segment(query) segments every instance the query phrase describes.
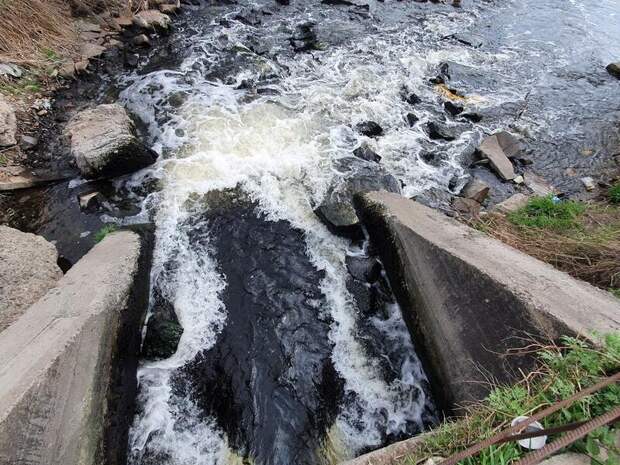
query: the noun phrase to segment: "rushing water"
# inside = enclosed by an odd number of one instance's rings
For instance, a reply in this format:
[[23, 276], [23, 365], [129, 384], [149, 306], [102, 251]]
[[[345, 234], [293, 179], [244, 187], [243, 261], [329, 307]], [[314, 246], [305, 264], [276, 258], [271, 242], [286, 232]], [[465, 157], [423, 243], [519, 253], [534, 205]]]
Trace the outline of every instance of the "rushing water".
[[[610, 156], [598, 156], [618, 140], [617, 120], [620, 97], [608, 89], [616, 84], [601, 71], [602, 64], [620, 56], [618, 5], [613, 1], [464, 2], [463, 8], [395, 1], [369, 2], [369, 7], [333, 6], [294, 0], [286, 7], [270, 1], [215, 3], [191, 10], [171, 39], [175, 65], [165, 69], [147, 66], [126, 81], [120, 100], [146, 123], [153, 147], [162, 154], [154, 167], [134, 176], [129, 184], [137, 193], [150, 186], [137, 222], [149, 217], [156, 223], [156, 247], [152, 273], [153, 315], [162, 301], [174, 310], [184, 330], [175, 354], [163, 360], [146, 361], [140, 366], [138, 412], [130, 433], [129, 458], [131, 464], [230, 464], [240, 462], [281, 465], [331, 463], [416, 433], [434, 421], [434, 410], [423, 372], [385, 277], [375, 278], [372, 284], [352, 278], [344, 262], [367, 257], [366, 246], [333, 236], [312, 212], [331, 186], [342, 178], [341, 168], [363, 141], [382, 155], [381, 165], [402, 182], [404, 195], [457, 191], [466, 181], [465, 164], [483, 133], [509, 126], [530, 141], [528, 153], [536, 169], [567, 190], [576, 187], [561, 171], [571, 166], [579, 174], [608, 165]], [[448, 63], [448, 85], [464, 95], [465, 112], [477, 112], [483, 120], [454, 119], [442, 113], [440, 90], [428, 81], [441, 73], [441, 63]], [[457, 132], [453, 141], [431, 140], [424, 129], [427, 121], [442, 121]], [[370, 120], [379, 122], [386, 134], [371, 140], [356, 132], [355, 124]], [[593, 146], [599, 150], [587, 161], [580, 152]], [[405, 98], [414, 91], [421, 101], [414, 104]], [[414, 114], [420, 122], [411, 126], [407, 114]], [[513, 188], [504, 186], [497, 191], [505, 195]]]
[[[156, 226], [150, 315], [172, 310], [184, 329], [175, 354], [162, 360], [144, 360], [139, 370], [140, 392], [128, 450], [130, 464], [215, 465], [249, 463], [260, 465], [328, 464], [415, 434], [437, 420], [428, 384], [381, 267], [374, 262], [366, 242], [351, 241], [332, 235], [313, 212], [333, 185], [343, 182], [343, 166], [382, 167], [401, 181], [403, 194], [439, 204], [462, 187], [472, 172], [492, 182], [495, 201], [515, 191], [514, 185], [498, 183], [486, 167], [467, 168], [474, 148], [484, 134], [506, 127], [521, 135], [528, 146], [518, 168], [532, 169], [569, 193], [580, 189], [579, 177], [600, 173], [611, 167], [620, 143], [620, 94], [617, 81], [606, 74], [604, 65], [620, 57], [620, 7], [617, 0], [542, 0], [462, 1], [462, 7], [394, 0], [360, 2], [369, 7], [294, 0], [286, 7], [269, 0], [215, 1], [187, 9], [165, 47], [156, 47], [135, 73], [122, 79], [120, 100], [145, 123], [151, 145], [162, 155], [154, 166], [115, 183], [116, 197], [138, 206], [140, 214], [121, 219], [109, 214], [103, 219], [123, 223], [152, 221]], [[89, 239], [75, 231], [76, 220], [88, 226], [99, 220], [52, 200], [39, 232], [58, 242], [61, 251]], [[452, 117], [444, 111], [445, 90], [435, 85], [440, 74], [447, 86], [466, 98], [455, 99], [474, 118]], [[383, 157], [379, 165], [350, 158], [353, 151], [365, 142]], [[444, 123], [455, 134], [452, 141], [431, 139], [425, 129], [429, 121]], [[368, 120], [379, 122], [385, 134], [374, 140], [363, 136], [354, 127]], [[48, 196], [65, 198], [79, 182], [50, 189]]]

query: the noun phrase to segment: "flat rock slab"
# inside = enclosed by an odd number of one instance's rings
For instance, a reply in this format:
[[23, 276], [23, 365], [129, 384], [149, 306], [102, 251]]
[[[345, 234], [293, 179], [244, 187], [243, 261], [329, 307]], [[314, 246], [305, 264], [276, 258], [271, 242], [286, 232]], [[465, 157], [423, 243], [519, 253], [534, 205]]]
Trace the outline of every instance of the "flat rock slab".
[[0, 226], [0, 332], [7, 328], [25, 312], [27, 308], [54, 287], [63, 274], [57, 263], [58, 254], [54, 245], [46, 241], [43, 237], [28, 233], [4, 226]]
[[139, 237], [132, 232], [118, 232], [108, 236], [85, 256], [58, 282], [56, 287], [35, 303], [16, 321], [0, 334], [0, 464], [26, 464], [30, 465], [73, 464], [89, 465], [103, 462], [102, 454], [108, 395], [112, 382], [112, 361], [116, 355], [121, 320], [126, 310], [138, 268], [138, 260], [141, 247]]
[[520, 145], [518, 140], [508, 132], [501, 131], [484, 139], [479, 148], [483, 156], [488, 159], [495, 172], [504, 180], [510, 180], [515, 179], [516, 175], [514, 168], [510, 159], [518, 154], [520, 150]]
[[382, 192], [373, 192], [356, 198], [357, 212], [369, 232], [372, 243], [378, 250], [402, 308], [404, 318], [414, 334], [429, 373], [444, 407], [450, 410], [466, 402], [484, 398], [489, 391], [488, 376], [503, 384], [513, 382], [518, 376], [518, 369], [531, 370], [534, 361], [530, 357], [506, 356], [507, 350], [524, 345], [518, 338], [527, 334], [547, 340], [554, 340], [563, 335], [579, 335], [592, 340], [593, 331], [604, 334], [620, 330], [620, 301], [609, 294], [539, 261], [423, 205], [398, 195]]

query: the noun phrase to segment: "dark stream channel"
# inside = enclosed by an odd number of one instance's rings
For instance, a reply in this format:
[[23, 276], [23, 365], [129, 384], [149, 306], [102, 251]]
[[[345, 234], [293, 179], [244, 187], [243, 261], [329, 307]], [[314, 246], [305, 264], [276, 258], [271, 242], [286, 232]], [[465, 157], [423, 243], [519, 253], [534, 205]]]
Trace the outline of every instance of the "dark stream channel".
[[[620, 58], [620, 8], [615, 0], [528, 0], [462, 1], [462, 7], [397, 0], [341, 2], [291, 0], [288, 6], [273, 1], [211, 1], [185, 7], [172, 33], [138, 56], [131, 51], [108, 57], [97, 74], [57, 96], [57, 119], [50, 127], [43, 158], [48, 165], [71, 172], [66, 144], [57, 134], [73, 111], [98, 103], [120, 101], [137, 117], [146, 140], [161, 155], [155, 165], [134, 175], [93, 185], [77, 179], [44, 189], [0, 196], [3, 222], [46, 236], [72, 264], [92, 246], [94, 233], [107, 221], [123, 226], [148, 223], [156, 227], [151, 296], [143, 359], [138, 375], [140, 389], [128, 447], [129, 464], [214, 464], [298, 465], [331, 464], [416, 434], [435, 423], [438, 415], [428, 383], [381, 266], [367, 242], [333, 235], [313, 212], [327, 196], [355, 178], [393, 179], [404, 195], [444, 207], [474, 173], [491, 183], [494, 203], [519, 190], [513, 183], [501, 183], [485, 166], [472, 166], [475, 148], [485, 133], [508, 128], [523, 139], [526, 149], [516, 164], [517, 171], [532, 170], [570, 195], [580, 195], [582, 175], [600, 179], [617, 169], [620, 146], [620, 83], [605, 72], [604, 65]], [[438, 81], [462, 95], [460, 115], [446, 112]], [[92, 211], [80, 211], [77, 195], [97, 188], [106, 201]], [[380, 137], [365, 137], [355, 127], [372, 120], [384, 129]], [[379, 162], [352, 156], [363, 143], [382, 157]], [[450, 137], [437, 137], [428, 130], [428, 123], [442, 125]], [[129, 62], [138, 62], [135, 72], [122, 67]]]

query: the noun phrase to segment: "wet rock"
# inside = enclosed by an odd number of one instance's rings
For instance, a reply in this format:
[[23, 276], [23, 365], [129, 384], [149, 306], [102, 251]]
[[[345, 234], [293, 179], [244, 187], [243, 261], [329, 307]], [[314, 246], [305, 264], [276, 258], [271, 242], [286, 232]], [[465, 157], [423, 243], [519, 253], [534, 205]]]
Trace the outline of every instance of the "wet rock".
[[373, 283], [377, 281], [381, 275], [382, 266], [377, 259], [373, 257], [347, 255], [345, 259], [347, 268], [352, 277], [361, 282]]
[[290, 40], [291, 45], [296, 52], [301, 52], [318, 49], [318, 41], [316, 33], [314, 29], [316, 25], [314, 22], [309, 21], [297, 25], [295, 35]]
[[314, 210], [317, 215], [334, 234], [343, 235], [348, 237], [359, 238], [363, 236], [353, 204], [354, 196], [361, 193], [376, 191], [400, 192], [400, 185], [399, 181], [377, 164], [369, 165], [351, 157], [348, 171], [328, 191], [323, 202]]
[[473, 176], [469, 181], [463, 189], [461, 193], [462, 196], [468, 199], [471, 199], [481, 203], [488, 197], [490, 190], [489, 185], [480, 179]]
[[492, 210], [495, 212], [506, 213], [514, 212], [527, 205], [529, 198], [529, 196], [520, 193], [516, 193], [507, 199], [502, 202], [498, 203]]
[[620, 79], [620, 62], [610, 63], [606, 68], [607, 72], [616, 78]]
[[0, 147], [5, 147], [17, 144], [16, 136], [17, 128], [17, 121], [14, 108], [12, 106], [1, 94], [0, 96]]
[[450, 36], [449, 37], [465, 45], [470, 46], [474, 48], [479, 48], [485, 45], [485, 40], [481, 36], [471, 33], [457, 33]]
[[166, 359], [170, 357], [176, 352], [179, 341], [183, 333], [183, 329], [179, 322], [172, 305], [156, 292], [154, 299], [154, 303], [151, 309], [152, 313], [147, 323], [146, 332], [142, 348], [142, 357], [151, 360], [155, 360]]
[[62, 272], [57, 265], [58, 255], [55, 246], [48, 242], [43, 237], [19, 231], [5, 226], [0, 226], [0, 284], [0, 331], [2, 331], [22, 315], [28, 308], [51, 289], [62, 276]]
[[454, 127], [448, 126], [442, 123], [430, 121], [424, 125], [425, 132], [427, 133], [428, 137], [434, 140], [441, 140], [452, 141], [458, 138], [461, 132], [458, 127]]
[[20, 147], [24, 150], [26, 151], [34, 149], [38, 144], [39, 143], [39, 139], [35, 137], [26, 135], [22, 135], [20, 139]]
[[515, 172], [510, 158], [514, 157], [519, 153], [521, 149], [519, 141], [509, 133], [502, 131], [485, 138], [479, 148], [479, 150], [484, 158], [488, 159], [492, 167], [501, 178], [505, 180], [513, 180], [516, 176]]
[[144, 34], [139, 34], [132, 39], [132, 43], [137, 46], [149, 47], [151, 44], [150, 40], [148, 36]]
[[134, 25], [141, 28], [147, 29], [167, 31], [171, 24], [171, 20], [169, 16], [157, 10], [144, 10], [135, 15], [132, 20]]
[[450, 207], [453, 199], [453, 197], [450, 193], [443, 189], [433, 187], [415, 196], [414, 200], [424, 205], [435, 209], [446, 210]]
[[403, 95], [403, 99], [408, 103], [412, 105], [414, 105], [418, 104], [422, 102], [421, 98], [416, 94], [414, 93], [406, 93]]
[[82, 175], [86, 178], [94, 178], [115, 176], [130, 173], [152, 164], [156, 158], [156, 154], [145, 146], [137, 137], [134, 125], [124, 108], [117, 104], [108, 104], [81, 112], [74, 117], [67, 126], [66, 132], [71, 141], [71, 152]]
[[453, 116], [455, 116], [463, 112], [464, 110], [463, 106], [454, 103], [450, 101], [446, 101], [445, 103], [444, 101], [444, 108], [446, 112]]
[[512, 181], [514, 182], [514, 183], [519, 185], [524, 183], [524, 179], [522, 175], [518, 175], [514, 177]]
[[481, 207], [480, 203], [473, 199], [467, 198], [458, 197], [453, 200], [452, 204], [452, 208], [459, 213], [466, 216], [474, 217], [478, 217], [480, 213]]
[[407, 121], [410, 127], [413, 127], [419, 120], [419, 119], [416, 115], [412, 113], [408, 113], [406, 116]]
[[381, 156], [374, 151], [368, 144], [364, 143], [353, 151], [354, 155], [359, 158], [368, 161], [378, 163], [382, 160]]
[[95, 191], [79, 195], [78, 198], [78, 202], [82, 211], [95, 211], [101, 207], [103, 203], [104, 199], [101, 193]]
[[356, 124], [356, 130], [365, 136], [370, 137], [378, 137], [383, 135], [383, 128], [377, 123], [373, 121], [367, 121]]

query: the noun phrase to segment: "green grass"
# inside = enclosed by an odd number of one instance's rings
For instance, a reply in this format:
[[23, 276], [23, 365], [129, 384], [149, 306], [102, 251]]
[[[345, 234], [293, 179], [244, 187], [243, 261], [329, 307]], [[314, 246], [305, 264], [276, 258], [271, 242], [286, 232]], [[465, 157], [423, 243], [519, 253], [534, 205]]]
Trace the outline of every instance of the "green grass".
[[620, 288], [612, 288], [608, 290], [616, 297], [620, 299]]
[[113, 224], [109, 224], [104, 226], [95, 234], [94, 238], [97, 243], [101, 242], [106, 236], [118, 230], [117, 226]]
[[574, 229], [579, 227], [579, 223], [578, 219], [582, 215], [586, 208], [584, 203], [572, 201], [564, 201], [554, 202], [552, 195], [545, 197], [534, 197], [529, 200], [526, 206], [508, 215], [508, 219], [514, 224], [524, 227], [560, 230]]
[[0, 93], [17, 96], [21, 96], [26, 94], [39, 92], [42, 88], [42, 85], [39, 79], [35, 76], [26, 76], [14, 81], [0, 81]]
[[[417, 449], [400, 461], [400, 465], [414, 465], [429, 457], [436, 456], [446, 457], [491, 436], [510, 425], [511, 420], [520, 415], [530, 415], [583, 389], [598, 382], [601, 378], [617, 371], [620, 367], [620, 334], [605, 336], [603, 348], [592, 348], [580, 340], [566, 337], [562, 339], [562, 347], [540, 348], [537, 354], [540, 365], [539, 370], [514, 386], [501, 386], [494, 389], [484, 401], [477, 405], [469, 408], [464, 418], [442, 424]], [[615, 384], [601, 390], [544, 419], [542, 423], [545, 428], [591, 419], [620, 405], [620, 386]], [[568, 448], [572, 451], [585, 453], [607, 465], [620, 465], [620, 452], [614, 443], [617, 431], [612, 426], [598, 429], [583, 440], [578, 441]], [[488, 448], [476, 456], [462, 461], [461, 465], [506, 465], [528, 453], [515, 443], [510, 442]], [[608, 455], [608, 459], [602, 460], [603, 451]]]
[[610, 187], [608, 191], [609, 201], [612, 203], [620, 203], [620, 182], [618, 182], [611, 187]]

